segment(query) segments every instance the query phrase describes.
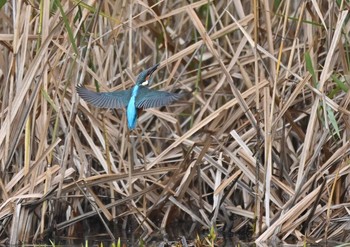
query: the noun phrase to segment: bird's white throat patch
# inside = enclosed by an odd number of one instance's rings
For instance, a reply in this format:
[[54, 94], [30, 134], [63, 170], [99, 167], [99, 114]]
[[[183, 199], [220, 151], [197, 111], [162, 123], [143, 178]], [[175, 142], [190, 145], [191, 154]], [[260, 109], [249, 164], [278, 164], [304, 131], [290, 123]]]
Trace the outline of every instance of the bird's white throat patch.
[[149, 84], [149, 80], [146, 80], [140, 84], [143, 86], [147, 86]]

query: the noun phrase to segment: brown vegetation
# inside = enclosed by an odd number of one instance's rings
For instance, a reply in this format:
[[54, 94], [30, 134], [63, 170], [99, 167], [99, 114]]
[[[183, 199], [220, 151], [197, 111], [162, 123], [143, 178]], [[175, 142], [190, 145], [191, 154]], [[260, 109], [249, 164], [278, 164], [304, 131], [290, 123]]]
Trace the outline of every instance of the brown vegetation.
[[[252, 240], [265, 241], [276, 237], [284, 241], [350, 240], [347, 233], [349, 212], [349, 110], [350, 94], [348, 90], [350, 52], [348, 43], [349, 23], [348, 3], [344, 1], [233, 1], [228, 0], [170, 1], [136, 0], [131, 3], [124, 1], [102, 1], [55, 0], [43, 1], [8, 1], [0, 10], [0, 191], [0, 239], [13, 243], [33, 241], [44, 236], [73, 235], [86, 219], [103, 226], [112, 238], [116, 236], [110, 231], [108, 221], [135, 222], [148, 234], [181, 219], [197, 221], [205, 230], [214, 226], [220, 231], [248, 234]], [[79, 99], [75, 87], [79, 82], [94, 91], [112, 91], [131, 87], [138, 72], [160, 62], [160, 68], [153, 76], [153, 88], [188, 94], [186, 98], [168, 107], [141, 112], [136, 131], [127, 130], [124, 110], [100, 110]]]

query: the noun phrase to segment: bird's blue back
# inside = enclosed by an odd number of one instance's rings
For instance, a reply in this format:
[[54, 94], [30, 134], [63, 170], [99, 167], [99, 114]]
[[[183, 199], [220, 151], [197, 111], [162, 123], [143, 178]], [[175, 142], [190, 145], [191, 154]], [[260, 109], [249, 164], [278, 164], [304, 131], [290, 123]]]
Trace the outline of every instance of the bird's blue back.
[[127, 112], [126, 110], [127, 115], [128, 127], [131, 131], [133, 129], [136, 127], [137, 117], [137, 108], [135, 103], [136, 101], [136, 97], [138, 92], [139, 86], [137, 83], [132, 89], [131, 97], [130, 98], [127, 107]]

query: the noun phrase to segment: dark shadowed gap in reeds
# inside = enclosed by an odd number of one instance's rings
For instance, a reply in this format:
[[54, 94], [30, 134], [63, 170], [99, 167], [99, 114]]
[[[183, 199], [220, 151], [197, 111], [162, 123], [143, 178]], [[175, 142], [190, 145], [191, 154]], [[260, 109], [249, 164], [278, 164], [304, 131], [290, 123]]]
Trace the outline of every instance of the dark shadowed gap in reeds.
[[[142, 232], [141, 239], [147, 243], [151, 236], [178, 222], [196, 222], [199, 229], [209, 230], [214, 227], [219, 236], [227, 233], [258, 243], [275, 239], [290, 243], [300, 242], [315, 243], [328, 240], [349, 241], [350, 129], [349, 57], [349, 1], [232, 1], [228, 0], [170, 1], [139, 0], [131, 1], [103, 1], [54, 0], [50, 1], [8, 1], [0, 7], [0, 236], [0, 241], [8, 243], [33, 242], [57, 236], [74, 237], [97, 231], [113, 241], [119, 237], [114, 228]], [[159, 62], [161, 66], [153, 76], [152, 88], [187, 94], [185, 98], [167, 107], [146, 110], [139, 117], [136, 130], [129, 132], [126, 126], [125, 110], [101, 110], [89, 105], [77, 96], [75, 86], [79, 83], [94, 91], [110, 91], [131, 88], [139, 72]]]

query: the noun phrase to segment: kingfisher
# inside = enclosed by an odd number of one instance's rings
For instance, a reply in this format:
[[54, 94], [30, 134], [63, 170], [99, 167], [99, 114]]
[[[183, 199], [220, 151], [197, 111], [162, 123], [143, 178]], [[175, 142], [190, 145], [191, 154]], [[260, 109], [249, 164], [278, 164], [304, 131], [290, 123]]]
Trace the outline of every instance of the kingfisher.
[[132, 131], [136, 126], [138, 114], [138, 110], [143, 109], [166, 106], [180, 99], [183, 96], [180, 94], [163, 91], [154, 90], [147, 87], [150, 83], [150, 78], [154, 71], [158, 68], [159, 64], [157, 64], [143, 71], [138, 76], [135, 84], [131, 89], [109, 92], [97, 92], [91, 91], [81, 85], [77, 85], [76, 89], [80, 97], [94, 106], [100, 108], [118, 108], [118, 109], [126, 107], [126, 111], [128, 127]]

